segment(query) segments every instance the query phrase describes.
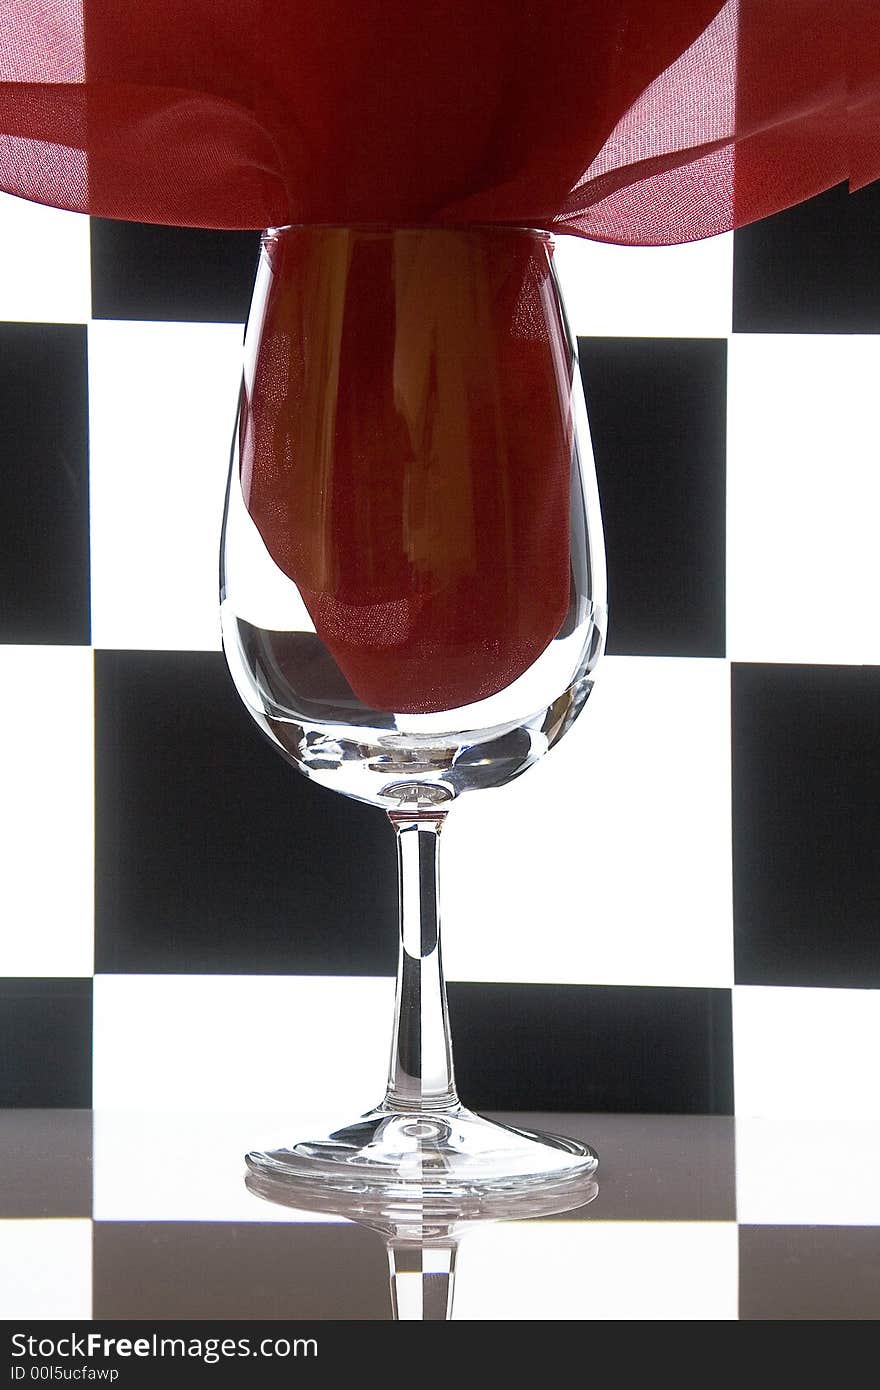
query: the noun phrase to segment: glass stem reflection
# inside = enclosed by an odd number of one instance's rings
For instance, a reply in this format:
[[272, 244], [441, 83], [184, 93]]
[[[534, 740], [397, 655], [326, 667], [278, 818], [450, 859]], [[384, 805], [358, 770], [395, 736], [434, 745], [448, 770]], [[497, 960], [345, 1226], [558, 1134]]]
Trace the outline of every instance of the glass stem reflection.
[[452, 1236], [429, 1245], [423, 1241], [393, 1235], [386, 1243], [389, 1261], [392, 1309], [394, 1320], [451, 1320], [452, 1312], [457, 1242]]
[[392, 1049], [385, 1106], [396, 1111], [440, 1111], [457, 1106], [446, 996], [441, 957], [438, 862], [440, 833], [445, 819], [446, 811], [398, 811], [388, 812], [397, 837], [400, 915], [400, 947]]

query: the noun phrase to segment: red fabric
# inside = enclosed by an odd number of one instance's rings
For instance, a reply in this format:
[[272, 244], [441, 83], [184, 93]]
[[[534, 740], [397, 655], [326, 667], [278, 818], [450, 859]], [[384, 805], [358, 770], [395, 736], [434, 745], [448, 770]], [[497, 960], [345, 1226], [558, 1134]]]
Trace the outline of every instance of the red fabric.
[[[183, 0], [2, 0], [0, 16], [0, 189], [42, 202], [104, 217], [216, 228], [259, 228], [289, 224], [515, 224], [627, 244], [671, 244], [713, 235], [789, 206], [844, 180], [857, 188], [880, 175], [880, 4], [871, 0], [542, 0]], [[300, 265], [283, 269], [290, 303], [275, 302], [243, 421], [243, 485], [251, 512], [277, 562], [300, 586], [317, 629], [365, 702], [399, 711], [437, 709], [478, 699], [524, 671], [559, 629], [567, 599], [565, 488], [568, 440], [559, 436], [546, 344], [512, 332], [511, 304], [496, 284], [491, 315], [460, 333], [455, 350], [471, 370], [469, 401], [452, 393], [401, 413], [389, 385], [398, 331], [385, 272], [364, 252], [347, 280], [349, 326], [336, 339], [345, 382], [319, 456], [312, 451], [323, 379], [303, 360], [293, 304], [308, 279]], [[433, 486], [426, 472], [433, 459], [447, 480], [449, 505], [437, 530], [397, 543], [414, 514], [408, 488]], [[442, 325], [455, 301], [428, 275], [419, 293], [421, 317]], [[461, 430], [438, 454], [427, 423], [437, 402]], [[506, 437], [479, 437], [501, 400]], [[485, 351], [500, 353], [497, 384], [479, 373]], [[332, 487], [321, 494], [319, 463], [333, 456]], [[467, 555], [462, 541], [469, 514], [476, 539]], [[529, 304], [529, 277], [520, 273], [518, 294]], [[445, 366], [438, 347], [430, 369]]]
[[430, 6], [399, 0], [174, 0], [3, 0], [0, 34], [0, 187], [28, 198], [97, 215], [184, 225], [251, 228], [295, 222], [507, 222], [559, 229], [622, 243], [668, 243], [710, 235], [784, 207], [848, 178], [856, 188], [880, 174], [880, 5], [871, 0], [531, 0], [432, 0]]
[[358, 697], [372, 708], [417, 714], [462, 706], [502, 690], [531, 666], [561, 629], [570, 599], [569, 502], [573, 437], [571, 364], [552, 282], [548, 238], [502, 229], [380, 233], [295, 228], [267, 244], [273, 275], [260, 321], [251, 323], [240, 427], [240, 468], [244, 501], [274, 561], [297, 584], [317, 630]]

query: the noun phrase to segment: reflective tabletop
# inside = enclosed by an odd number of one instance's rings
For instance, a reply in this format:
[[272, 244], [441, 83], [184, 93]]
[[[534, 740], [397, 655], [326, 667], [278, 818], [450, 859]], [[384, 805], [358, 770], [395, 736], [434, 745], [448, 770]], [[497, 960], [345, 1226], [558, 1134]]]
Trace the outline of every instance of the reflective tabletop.
[[[591, 1143], [601, 1155], [597, 1187], [566, 1209], [509, 1220], [466, 1220], [426, 1232], [421, 1256], [411, 1229], [396, 1269], [399, 1296], [407, 1269], [444, 1270], [436, 1249], [457, 1245], [452, 1320], [597, 1320], [874, 1319], [880, 1316], [880, 1133], [855, 1121], [764, 1121], [702, 1116], [495, 1115], [508, 1123], [564, 1133]], [[386, 1229], [373, 1217], [363, 1221], [248, 1189], [243, 1156], [254, 1144], [284, 1139], [285, 1123], [279, 1116], [22, 1110], [0, 1112], [0, 1319], [388, 1320], [393, 1316]], [[447, 1316], [408, 1308], [400, 1316]]]

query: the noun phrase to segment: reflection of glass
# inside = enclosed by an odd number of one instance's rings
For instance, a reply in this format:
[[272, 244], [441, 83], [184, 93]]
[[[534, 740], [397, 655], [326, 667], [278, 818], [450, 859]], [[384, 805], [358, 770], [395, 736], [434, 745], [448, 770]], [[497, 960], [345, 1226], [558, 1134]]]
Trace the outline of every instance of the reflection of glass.
[[[511, 228], [405, 229], [285, 228], [265, 234], [247, 335], [245, 376], [224, 523], [220, 603], [225, 653], [239, 693], [258, 725], [296, 767], [327, 787], [385, 809], [396, 831], [401, 895], [401, 948], [391, 1065], [383, 1104], [327, 1136], [248, 1156], [252, 1169], [265, 1175], [421, 1201], [426, 1191], [467, 1195], [538, 1188], [594, 1171], [597, 1158], [583, 1143], [496, 1126], [464, 1109], [455, 1091], [439, 942], [438, 837], [454, 800], [466, 790], [502, 785], [520, 774], [561, 738], [584, 706], [605, 638], [603, 537], [576, 360], [552, 271], [552, 243], [545, 234]], [[320, 1068], [320, 1037], [309, 1065]]]
[[460, 1241], [476, 1222], [533, 1219], [578, 1210], [594, 1200], [599, 1190], [597, 1182], [579, 1176], [542, 1190], [514, 1189], [506, 1193], [490, 1192], [468, 1196], [423, 1196], [417, 1203], [410, 1197], [401, 1200], [387, 1195], [322, 1188], [309, 1178], [287, 1176], [282, 1182], [254, 1172], [244, 1179], [252, 1194], [282, 1206], [343, 1216], [382, 1234], [388, 1255], [392, 1311], [395, 1320], [449, 1320], [452, 1314], [456, 1260]]

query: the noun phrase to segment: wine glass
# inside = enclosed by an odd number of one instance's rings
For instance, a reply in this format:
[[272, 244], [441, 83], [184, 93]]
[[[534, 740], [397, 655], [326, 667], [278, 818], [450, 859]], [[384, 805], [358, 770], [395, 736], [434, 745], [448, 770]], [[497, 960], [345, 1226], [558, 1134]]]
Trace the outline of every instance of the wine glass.
[[517, 227], [288, 226], [264, 232], [245, 344], [245, 367], [224, 517], [221, 562], [221, 619], [225, 654], [237, 691], [254, 720], [288, 761], [319, 784], [385, 810], [396, 836], [400, 895], [400, 951], [389, 1075], [382, 1103], [323, 1135], [248, 1154], [249, 1169], [265, 1178], [421, 1203], [537, 1190], [593, 1175], [597, 1155], [581, 1142], [495, 1124], [467, 1110], [456, 1093], [440, 948], [438, 853], [442, 827], [460, 795], [516, 779], [563, 737], [589, 696], [606, 628], [605, 572], [600, 513], [574, 341], [566, 323], [548, 233]]

